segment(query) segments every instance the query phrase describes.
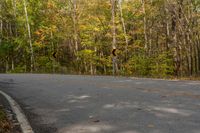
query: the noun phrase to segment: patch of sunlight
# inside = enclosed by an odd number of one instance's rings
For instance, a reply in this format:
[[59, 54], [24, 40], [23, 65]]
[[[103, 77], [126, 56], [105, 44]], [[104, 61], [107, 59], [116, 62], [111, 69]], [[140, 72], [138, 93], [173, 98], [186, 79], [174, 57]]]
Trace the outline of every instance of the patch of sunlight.
[[77, 96], [73, 95], [69, 95], [68, 98], [69, 99], [73, 99], [69, 101], [73, 102], [71, 103], [76, 102], [78, 102], [75, 100], [82, 100], [90, 98], [92, 96], [86, 95]]
[[111, 88], [107, 86], [105, 86], [101, 88], [105, 89], [111, 89]]
[[82, 109], [86, 108], [83, 106], [75, 106], [75, 108]]
[[173, 79], [171, 80], [168, 81], [174, 82], [181, 81], [178, 79]]
[[155, 116], [160, 117], [166, 118], [170, 116], [167, 115], [162, 113], [155, 113]]
[[110, 132], [115, 128], [111, 126], [106, 124], [100, 124], [98, 125], [94, 124], [96, 125], [88, 124], [76, 124], [74, 125], [65, 127], [58, 131], [60, 133], [99, 133], [106, 132]]
[[87, 95], [83, 95], [76, 98], [79, 99], [84, 99], [89, 98], [91, 97]]
[[138, 105], [132, 104], [128, 102], [120, 102], [116, 104], [107, 104], [102, 107], [105, 109], [117, 109], [130, 108], [138, 108]]
[[67, 108], [63, 108], [65, 109], [59, 109], [54, 112], [69, 112], [71, 110]]
[[175, 109], [176, 108], [172, 108], [158, 107], [153, 107], [153, 110], [160, 111], [168, 113], [177, 114], [184, 116], [190, 116], [192, 113], [188, 111]]
[[200, 133], [200, 129], [198, 130], [196, 130], [190, 133]]
[[78, 100], [69, 100], [68, 103], [73, 103], [80, 102]]
[[186, 84], [193, 85], [200, 85], [200, 82], [191, 82], [189, 83]]
[[143, 84], [142, 82], [136, 82], [134, 83], [138, 85]]
[[58, 118], [56, 117], [55, 116], [55, 111], [56, 110], [52, 109], [38, 108], [36, 110], [35, 108], [33, 112], [39, 116], [41, 116], [40, 119], [40, 124], [51, 124], [57, 122]]
[[121, 83], [126, 82], [132, 82], [134, 80], [121, 80], [117, 81], [113, 81], [113, 82], [117, 82]]
[[123, 132], [119, 132], [122, 133], [140, 133], [136, 131], [121, 131]]
[[106, 109], [114, 108], [115, 106], [115, 104], [107, 104], [102, 107]]

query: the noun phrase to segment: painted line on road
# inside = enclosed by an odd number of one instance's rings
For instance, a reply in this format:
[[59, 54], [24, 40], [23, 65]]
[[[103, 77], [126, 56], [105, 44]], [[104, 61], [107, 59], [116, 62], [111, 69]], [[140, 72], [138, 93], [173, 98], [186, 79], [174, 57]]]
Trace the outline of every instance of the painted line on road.
[[0, 94], [2, 94], [8, 101], [13, 111], [16, 115], [16, 117], [19, 123], [23, 133], [34, 133], [34, 130], [33, 132], [32, 128], [29, 123], [26, 117], [21, 108], [17, 102], [15, 100], [5, 93], [1, 91], [0, 90]]

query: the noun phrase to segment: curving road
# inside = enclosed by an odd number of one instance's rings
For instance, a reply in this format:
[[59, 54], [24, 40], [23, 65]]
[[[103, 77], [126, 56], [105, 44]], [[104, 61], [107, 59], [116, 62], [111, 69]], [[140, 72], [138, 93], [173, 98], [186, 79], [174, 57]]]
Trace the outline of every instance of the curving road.
[[200, 133], [200, 82], [196, 81], [173, 81], [129, 78], [121, 78], [101, 76], [77, 76], [73, 75], [23, 74], [11, 74], [13, 75], [0, 74], [0, 89], [14, 98], [21, 106], [32, 126], [35, 133]]

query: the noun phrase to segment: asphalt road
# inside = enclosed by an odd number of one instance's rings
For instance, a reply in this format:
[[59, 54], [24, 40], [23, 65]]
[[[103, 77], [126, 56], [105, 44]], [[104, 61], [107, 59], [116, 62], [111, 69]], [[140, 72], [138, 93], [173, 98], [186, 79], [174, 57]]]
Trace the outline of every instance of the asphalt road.
[[45, 75], [32, 74], [10, 75], [0, 74], [0, 89], [2, 90], [14, 98], [20, 105], [23, 109], [35, 132], [36, 133], [200, 133], [200, 82], [196, 81], [171, 81], [144, 79], [122, 78], [98, 76], [86, 76], [64, 75]]

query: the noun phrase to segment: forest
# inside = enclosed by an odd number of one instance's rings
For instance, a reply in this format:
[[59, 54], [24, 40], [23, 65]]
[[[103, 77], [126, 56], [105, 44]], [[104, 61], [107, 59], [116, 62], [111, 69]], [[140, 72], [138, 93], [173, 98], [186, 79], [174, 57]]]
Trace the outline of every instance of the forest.
[[[125, 76], [154, 77], [158, 78], [173, 77], [200, 77], [200, 0], [0, 0], [0, 73], [51, 73], [74, 74], [109, 75], [115, 74]], [[116, 56], [112, 54], [113, 49], [116, 49]]]

